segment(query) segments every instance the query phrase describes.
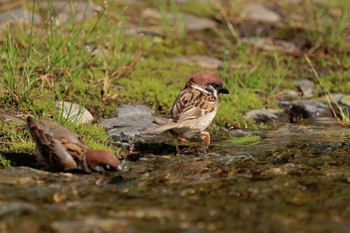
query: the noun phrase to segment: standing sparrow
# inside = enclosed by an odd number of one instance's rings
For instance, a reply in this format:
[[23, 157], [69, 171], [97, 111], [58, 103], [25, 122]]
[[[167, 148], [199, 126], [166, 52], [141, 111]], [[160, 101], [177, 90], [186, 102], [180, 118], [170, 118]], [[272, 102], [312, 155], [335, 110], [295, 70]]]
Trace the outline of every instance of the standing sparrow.
[[169, 131], [176, 137], [176, 152], [179, 153], [180, 151], [178, 147], [178, 138], [183, 137], [189, 139], [197, 137], [202, 140], [202, 145], [200, 151], [201, 155], [206, 155], [208, 152], [208, 148], [210, 144], [210, 132], [204, 131], [210, 124], [213, 120], [216, 114], [219, 104], [218, 93], [229, 94], [229, 91], [223, 86], [223, 82], [218, 74], [210, 71], [204, 71], [193, 74], [189, 79], [181, 93], [179, 94], [172, 107], [171, 114], [171, 119], [167, 122], [154, 128], [147, 129], [141, 133], [147, 134], [159, 134], [165, 131]]
[[100, 150], [91, 150], [82, 139], [79, 135], [59, 125], [44, 119], [38, 121], [28, 115], [26, 122], [25, 120], [14, 116], [10, 114], [0, 112], [0, 118], [5, 121], [14, 121], [26, 127], [29, 131], [36, 144], [38, 151], [37, 160], [47, 166], [48, 169], [54, 171], [59, 171], [80, 170], [87, 173], [98, 172], [105, 172], [115, 170], [121, 170], [120, 162], [111, 152]]

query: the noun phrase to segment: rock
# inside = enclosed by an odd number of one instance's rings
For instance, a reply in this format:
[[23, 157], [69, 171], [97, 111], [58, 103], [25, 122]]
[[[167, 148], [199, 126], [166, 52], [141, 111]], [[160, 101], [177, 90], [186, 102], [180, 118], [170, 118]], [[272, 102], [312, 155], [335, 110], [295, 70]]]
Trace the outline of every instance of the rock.
[[175, 61], [177, 63], [185, 64], [190, 65], [204, 67], [202, 68], [215, 69], [222, 68], [223, 66], [223, 62], [220, 60], [216, 58], [203, 55], [193, 55], [191, 56], [179, 56], [171, 58], [171, 60]]
[[236, 163], [237, 161], [241, 161], [254, 160], [253, 156], [252, 156], [248, 154], [240, 154], [238, 155], [226, 155], [214, 156], [210, 157], [210, 159], [216, 162], [227, 165], [230, 164]]
[[32, 186], [36, 184], [37, 184], [39, 178], [43, 177], [47, 177], [49, 173], [48, 172], [35, 169], [28, 167], [13, 167], [9, 168], [0, 170], [0, 185], [28, 186]]
[[311, 119], [327, 117], [331, 117], [333, 116], [329, 108], [328, 104], [313, 100], [299, 99], [301, 100], [287, 101], [278, 101], [278, 104], [285, 109], [286, 112], [288, 113], [290, 122], [295, 123], [300, 123], [304, 121], [306, 119]]
[[315, 86], [315, 85], [311, 80], [305, 79], [301, 79], [296, 82], [295, 85], [302, 93], [303, 97], [308, 98], [310, 98], [314, 96], [316, 91]]
[[39, 24], [42, 23], [42, 19], [41, 16], [35, 13], [33, 16], [33, 12], [25, 9], [20, 8], [16, 8], [8, 11], [1, 12], [0, 14], [0, 18], [1, 26], [5, 26], [7, 23], [22, 24], [31, 24], [33, 20], [34, 25], [35, 24]]
[[248, 119], [253, 119], [258, 123], [269, 123], [277, 121], [279, 117], [283, 114], [283, 111], [276, 109], [255, 109], [246, 113], [244, 117]]
[[277, 98], [278, 97], [282, 99], [288, 100], [292, 100], [298, 98], [300, 98], [300, 93], [294, 90], [290, 89], [285, 89], [280, 92], [280, 94], [277, 94]]
[[271, 38], [255, 37], [246, 37], [241, 39], [241, 42], [246, 44], [253, 45], [258, 48], [263, 50], [272, 51], [277, 51], [283, 54], [298, 56], [299, 56], [303, 54], [300, 48], [299, 48], [294, 44], [290, 42], [281, 40], [271, 40]]
[[260, 3], [251, 3], [246, 6], [243, 12], [244, 15], [246, 19], [252, 20], [255, 21], [260, 21], [268, 23], [277, 23], [281, 21], [281, 16], [277, 13], [267, 8], [264, 4]]
[[36, 211], [37, 209], [35, 205], [21, 201], [1, 201], [0, 204], [0, 217], [2, 218], [8, 216], [20, 215], [25, 214], [27, 215]]
[[56, 101], [58, 102], [55, 102], [56, 107], [58, 107], [62, 112], [63, 117], [68, 120], [75, 123], [87, 123], [93, 121], [93, 119], [94, 119], [92, 115], [88, 110], [81, 106], [80, 105], [68, 102], [60, 101]]
[[110, 129], [112, 128], [131, 127], [135, 129], [140, 129], [140, 130], [153, 126], [153, 124], [154, 116], [146, 116], [148, 115], [141, 116], [137, 115], [139, 116], [122, 117], [118, 117], [106, 119], [101, 122], [101, 123], [105, 128]]
[[133, 37], [136, 36], [145, 36], [159, 38], [164, 38], [165, 36], [162, 31], [160, 27], [156, 26], [140, 26], [133, 24], [127, 24], [122, 26], [122, 29], [125, 33], [125, 35]]
[[[166, 18], [167, 17], [169, 21], [173, 21], [178, 19], [184, 22], [185, 25], [188, 30], [199, 30], [212, 29], [216, 27], [216, 22], [213, 20], [207, 18], [196, 16], [191, 14], [178, 12], [176, 15], [176, 19], [173, 14], [169, 13], [166, 13], [165, 16]], [[152, 8], [148, 8], [143, 11], [142, 16], [146, 18], [157, 20], [158, 22], [161, 21], [162, 17], [164, 17], [158, 10]]]
[[141, 4], [143, 3], [143, 0], [118, 0], [118, 3], [125, 5], [129, 5], [131, 6]]
[[262, 171], [261, 175], [268, 176], [274, 176], [290, 174], [302, 174], [302, 169], [306, 170], [305, 169], [302, 165], [298, 166], [292, 163], [286, 163], [281, 166], [278, 166], [266, 169], [267, 170]]
[[155, 120], [154, 111], [150, 108], [144, 105], [122, 105], [117, 111], [117, 117], [112, 118], [103, 120], [100, 124], [106, 128], [108, 133], [114, 140], [124, 142], [130, 142], [128, 141], [137, 142], [141, 142], [147, 140], [161, 140], [164, 136], [163, 134], [159, 135], [141, 135], [140, 131], [145, 130], [144, 129], [156, 126], [158, 124], [153, 123]]
[[328, 104], [328, 102], [331, 102], [333, 104], [341, 103], [341, 99], [346, 95], [342, 93], [331, 93], [320, 97], [320, 98], [317, 99], [320, 100], [320, 101]]
[[188, 30], [201, 30], [212, 29], [216, 27], [216, 22], [210, 19], [193, 15], [183, 13], [185, 14], [179, 16], [182, 17]]
[[128, 224], [127, 220], [123, 219], [105, 218], [99, 218], [95, 216], [90, 216], [82, 219], [74, 220], [65, 220], [57, 221], [53, 222], [51, 226], [56, 233], [85, 233], [92, 232], [90, 233], [97, 232], [112, 232], [119, 233], [125, 232], [125, 228], [130, 230], [130, 224]]
[[285, 2], [293, 4], [299, 4], [304, 0], [284, 0]]
[[154, 112], [152, 109], [144, 105], [123, 105], [117, 109], [117, 117], [120, 118], [125, 118], [137, 116], [153, 116]]
[[74, 22], [75, 21], [80, 22], [91, 17], [94, 13], [94, 12], [98, 7], [89, 1], [62, 1], [54, 0], [49, 2], [47, 1], [37, 1], [37, 7], [42, 9], [46, 11], [54, 11], [48, 15], [54, 16], [55, 23], [58, 24]]
[[212, 3], [212, 0], [176, 0], [177, 3], [181, 4], [185, 4], [191, 2], [195, 2], [204, 4], [208, 4]]

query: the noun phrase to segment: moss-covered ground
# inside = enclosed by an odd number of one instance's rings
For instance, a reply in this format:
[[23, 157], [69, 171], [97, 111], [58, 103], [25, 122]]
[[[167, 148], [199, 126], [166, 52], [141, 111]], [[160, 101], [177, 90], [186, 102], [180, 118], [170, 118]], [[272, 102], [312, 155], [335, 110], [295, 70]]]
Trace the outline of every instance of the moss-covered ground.
[[[264, 24], [245, 20], [241, 13], [246, 1], [214, 1], [210, 3], [199, 3], [191, 0], [186, 4], [177, 4], [171, 1], [144, 1], [139, 4], [126, 6], [116, 1], [95, 1], [101, 8], [99, 12], [80, 23], [72, 17], [72, 23], [58, 24], [53, 20], [53, 15], [47, 14], [47, 19], [41, 26], [31, 23], [23, 25], [10, 24], [1, 29], [0, 44], [1, 64], [0, 99], [1, 110], [16, 113], [30, 114], [40, 118], [49, 118], [57, 122], [64, 122], [53, 102], [60, 100], [73, 102], [88, 108], [97, 119], [111, 117], [119, 104], [134, 103], [149, 105], [161, 115], [167, 116], [174, 100], [191, 74], [206, 68], [185, 64], [175, 63], [171, 58], [175, 56], [200, 55], [207, 55], [224, 61], [223, 69], [218, 70], [232, 94], [221, 97], [221, 104], [213, 127], [229, 127], [233, 125], [244, 128], [257, 128], [254, 122], [244, 119], [244, 113], [255, 108], [276, 108], [275, 95], [288, 88], [293, 89], [295, 80], [308, 77], [318, 83], [302, 53], [308, 54], [320, 75], [325, 88], [331, 92], [349, 93], [350, 89], [349, 75], [350, 59], [349, 1], [302, 1], [298, 4], [286, 1], [267, 1], [270, 6], [275, 7], [285, 20], [273, 25], [268, 25], [262, 36], [248, 32]], [[213, 19], [217, 22], [217, 28], [200, 31], [187, 31], [180, 17], [170, 20], [163, 14], [159, 22], [151, 22], [141, 16], [140, 12], [147, 7], [153, 7], [162, 12], [168, 11], [175, 15], [182, 11]], [[33, 149], [33, 144], [27, 132], [15, 126], [0, 123], [1, 152], [15, 151], [27, 148]], [[284, 40], [297, 44], [301, 49], [302, 54], [289, 54], [282, 51], [273, 51], [261, 49], [240, 41], [243, 36], [257, 36], [277, 40]], [[82, 135], [92, 147], [114, 149], [108, 147], [109, 140], [102, 128], [91, 124], [80, 126], [67, 126]], [[130, 23], [146, 27], [152, 26], [157, 28], [161, 36], [143, 36], [126, 33]], [[0, 163], [4, 166], [8, 166], [8, 160], [1, 158]], [[318, 85], [318, 95], [324, 95], [322, 88]], [[28, 9], [37, 12], [31, 5], [27, 4]]]

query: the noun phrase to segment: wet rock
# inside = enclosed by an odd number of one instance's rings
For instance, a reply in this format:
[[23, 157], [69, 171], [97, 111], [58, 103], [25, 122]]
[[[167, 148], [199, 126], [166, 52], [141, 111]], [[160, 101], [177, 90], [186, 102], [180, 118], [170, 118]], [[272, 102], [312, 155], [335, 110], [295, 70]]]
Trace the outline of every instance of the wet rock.
[[241, 161], [254, 160], [254, 159], [251, 155], [247, 154], [240, 154], [238, 155], [225, 155], [215, 156], [211, 156], [210, 159], [219, 163], [228, 165], [229, 164], [236, 163], [234, 162]]
[[27, 167], [13, 167], [6, 169], [0, 170], [0, 185], [32, 185], [37, 183], [39, 177], [47, 176], [48, 172], [43, 171], [34, 169]]
[[49, 15], [54, 17], [55, 23], [58, 24], [67, 23], [76, 21], [80, 22], [93, 16], [94, 12], [98, 7], [91, 2], [87, 1], [62, 1], [54, 0], [49, 2], [45, 1], [37, 1], [36, 3], [38, 8], [51, 13]]
[[257, 21], [260, 21], [268, 23], [277, 23], [281, 21], [281, 16], [277, 13], [267, 8], [264, 4], [260, 3], [251, 3], [246, 6], [243, 12], [244, 15], [246, 19]]
[[[184, 22], [185, 25], [188, 30], [199, 30], [212, 29], [216, 27], [216, 22], [210, 19], [193, 15], [191, 14], [178, 12], [176, 16], [178, 17], [176, 19], [173, 14], [169, 13], [166, 13], [166, 17], [170, 20], [168, 21], [173, 21], [178, 19]], [[150, 8], [143, 10], [142, 16], [146, 18], [157, 20], [158, 22], [162, 19], [162, 15], [158, 10]]]
[[300, 79], [302, 80], [298, 80], [295, 84], [296, 87], [302, 92], [302, 96], [306, 98], [310, 98], [314, 96], [316, 91], [315, 85], [311, 80], [305, 79]]
[[9, 216], [16, 216], [25, 214], [29, 214], [36, 211], [37, 210], [36, 205], [21, 201], [1, 201], [0, 204], [0, 218], [3, 218]]
[[87, 123], [93, 121], [93, 119], [94, 119], [92, 115], [88, 110], [81, 106], [70, 102], [58, 101], [59, 102], [55, 102], [56, 107], [58, 107], [61, 112], [63, 117], [68, 120], [75, 123]]
[[197, 66], [210, 69], [215, 69], [222, 68], [223, 66], [223, 62], [220, 60], [216, 58], [203, 55], [193, 55], [191, 56], [179, 56], [171, 58], [171, 60], [176, 62], [177, 63], [185, 64], [190, 65]]
[[[321, 98], [322, 101], [326, 103], [328, 102], [329, 99], [332, 103], [336, 103], [341, 102], [342, 98], [346, 95], [342, 93], [330, 93], [330, 95], [326, 95], [322, 97]], [[344, 102], [343, 104], [345, 104]]]
[[153, 116], [154, 112], [152, 109], [144, 105], [123, 105], [117, 109], [117, 117], [120, 118], [126, 118], [136, 116]]
[[279, 175], [294, 174], [298, 174], [302, 173], [301, 170], [304, 169], [303, 166], [301, 167], [298, 166], [293, 163], [286, 163], [281, 166], [269, 168], [265, 170], [260, 174], [263, 175], [272, 175], [274, 176]]
[[333, 116], [327, 104], [318, 101], [312, 100], [300, 99], [302, 100], [286, 101], [277, 101], [280, 106], [284, 108], [289, 117], [290, 122], [295, 123], [301, 123], [306, 119], [311, 119], [327, 117], [331, 117]]
[[57, 221], [52, 223], [52, 227], [56, 233], [81, 233], [110, 232], [114, 232], [119, 233], [125, 232], [126, 229], [130, 230], [130, 226], [128, 227], [128, 223], [125, 219], [103, 218], [99, 218], [95, 216], [91, 216], [84, 219], [76, 220]]
[[101, 123], [107, 130], [108, 134], [115, 140], [123, 142], [127, 142], [132, 141], [134, 142], [143, 141], [147, 138], [159, 139], [165, 136], [157, 135], [141, 135], [139, 132], [147, 128], [153, 127], [158, 125], [154, 123], [155, 118], [153, 115], [154, 111], [148, 107], [144, 105], [122, 105], [117, 111], [117, 117], [103, 120]]
[[278, 121], [279, 118], [282, 118], [283, 112], [282, 110], [274, 109], [255, 109], [255, 110], [248, 111], [244, 117], [248, 119], [253, 119], [258, 123], [270, 123]]
[[1, 26], [4, 26], [9, 23], [20, 24], [31, 24], [32, 22], [32, 20], [34, 24], [38, 24], [42, 23], [42, 19], [41, 16], [35, 13], [33, 16], [33, 12], [25, 9], [19, 8], [15, 8], [17, 9], [12, 9], [8, 11], [1, 12], [0, 15], [0, 22]]

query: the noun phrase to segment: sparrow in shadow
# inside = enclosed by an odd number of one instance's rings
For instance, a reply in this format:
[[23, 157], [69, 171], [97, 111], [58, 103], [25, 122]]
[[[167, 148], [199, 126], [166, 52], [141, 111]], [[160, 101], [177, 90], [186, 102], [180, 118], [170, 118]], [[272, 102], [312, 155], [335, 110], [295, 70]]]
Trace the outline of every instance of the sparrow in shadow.
[[58, 172], [63, 171], [80, 170], [86, 173], [99, 172], [104, 172], [117, 170], [121, 170], [121, 166], [119, 161], [111, 152], [102, 150], [93, 150], [82, 140], [81, 136], [53, 122], [43, 119], [39, 120], [39, 121], [30, 116], [25, 120], [7, 113], [0, 112], [0, 118], [4, 121], [13, 121], [27, 128], [36, 144], [38, 150], [36, 154], [38, 162], [43, 163], [47, 168], [49, 170]]

